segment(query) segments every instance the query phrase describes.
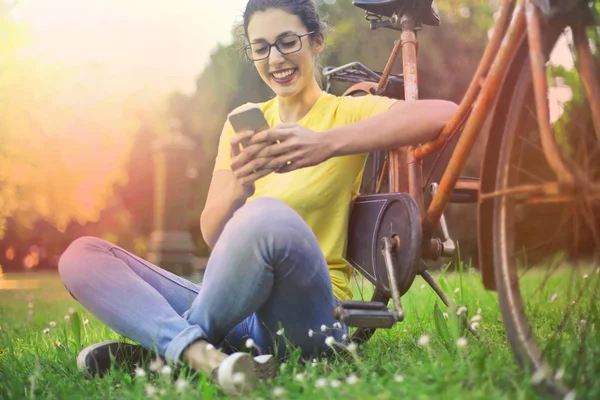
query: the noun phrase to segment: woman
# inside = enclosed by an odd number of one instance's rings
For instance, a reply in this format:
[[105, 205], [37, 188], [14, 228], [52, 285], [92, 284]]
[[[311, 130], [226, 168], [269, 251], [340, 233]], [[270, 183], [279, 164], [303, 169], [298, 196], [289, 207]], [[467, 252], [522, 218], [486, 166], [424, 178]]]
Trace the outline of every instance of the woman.
[[[370, 151], [427, 141], [435, 137], [455, 112], [455, 104], [446, 101], [428, 100], [406, 103], [383, 97], [341, 98], [323, 92], [316, 77], [317, 60], [324, 47], [324, 28], [313, 0], [249, 0], [244, 15], [244, 29], [248, 44], [246, 52], [263, 80], [275, 94], [274, 99], [258, 105], [272, 128], [261, 132], [234, 132], [230, 124], [225, 122], [206, 205], [201, 217], [202, 235], [213, 249], [201, 287], [173, 275], [113, 245], [95, 238], [82, 238], [75, 241], [61, 258], [59, 268], [66, 287], [91, 312], [111, 328], [172, 361], [183, 361], [201, 373], [217, 373], [217, 379], [229, 392], [251, 388], [253, 380], [272, 371], [263, 364], [244, 353], [232, 353], [246, 337], [264, 352], [283, 352], [285, 348], [279, 334], [301, 349], [306, 358], [326, 350], [325, 338], [330, 335], [340, 342], [348, 330], [334, 321], [332, 310], [338, 300], [352, 298], [349, 282], [350, 271], [343, 259], [350, 203], [357, 190], [366, 155]], [[80, 354], [83, 364], [92, 351]], [[92, 349], [97, 353], [107, 346], [96, 346]]]

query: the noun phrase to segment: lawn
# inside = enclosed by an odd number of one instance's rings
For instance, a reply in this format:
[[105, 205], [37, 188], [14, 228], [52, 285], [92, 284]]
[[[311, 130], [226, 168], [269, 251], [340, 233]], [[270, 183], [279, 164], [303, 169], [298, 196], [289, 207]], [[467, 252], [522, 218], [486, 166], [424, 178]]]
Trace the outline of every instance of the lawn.
[[[402, 300], [407, 318], [390, 330], [379, 330], [368, 343], [360, 347], [354, 356], [343, 349], [338, 356], [306, 364], [290, 361], [281, 365], [280, 374], [271, 382], [263, 384], [246, 398], [337, 399], [529, 399], [538, 398], [530, 383], [531, 377], [518, 368], [507, 341], [495, 293], [484, 290], [479, 276], [474, 270], [460, 274], [447, 274], [443, 279], [445, 288], [459, 306], [466, 306], [469, 318], [479, 319], [477, 328], [481, 341], [467, 333], [456, 343], [461, 334], [451, 326], [457, 321], [456, 310], [447, 310], [419, 277]], [[146, 376], [133, 376], [126, 371], [115, 370], [102, 379], [86, 380], [76, 369], [75, 359], [80, 347], [108, 339], [119, 339], [118, 335], [106, 328], [70, 297], [55, 274], [23, 274], [0, 276], [0, 399], [41, 398], [56, 399], [136, 399], [149, 397], [190, 399], [227, 397], [205, 377], [184, 370], [177, 380], [170, 374], [153, 373], [148, 370]], [[443, 312], [451, 312], [442, 318], [447, 330], [436, 328], [434, 313], [436, 303], [440, 303], [442, 311], [438, 313], [438, 326]]]

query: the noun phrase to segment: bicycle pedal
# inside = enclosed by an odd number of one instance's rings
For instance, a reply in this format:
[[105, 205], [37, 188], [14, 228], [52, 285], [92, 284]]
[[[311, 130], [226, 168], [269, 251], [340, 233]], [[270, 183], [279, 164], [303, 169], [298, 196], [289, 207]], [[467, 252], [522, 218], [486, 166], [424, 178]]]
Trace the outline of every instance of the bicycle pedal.
[[370, 301], [365, 301], [348, 300], [344, 301], [341, 301], [337, 304], [344, 309], [369, 310], [387, 310], [387, 306], [384, 302]]
[[389, 329], [399, 320], [393, 310], [389, 310], [385, 304], [381, 302], [344, 301], [337, 304], [334, 310], [334, 317], [349, 326], [364, 328], [384, 328]]

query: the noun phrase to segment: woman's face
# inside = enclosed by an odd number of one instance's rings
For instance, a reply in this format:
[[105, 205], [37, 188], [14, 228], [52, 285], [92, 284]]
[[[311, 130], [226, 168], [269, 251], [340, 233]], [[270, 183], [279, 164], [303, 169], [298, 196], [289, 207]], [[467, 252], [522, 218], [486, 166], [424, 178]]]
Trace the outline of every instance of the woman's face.
[[[256, 68], [261, 77], [270, 88], [280, 97], [288, 97], [297, 95], [314, 80], [314, 59], [322, 51], [323, 43], [323, 35], [317, 35], [311, 43], [309, 36], [301, 37], [302, 47], [300, 51], [285, 55], [281, 54], [275, 46], [271, 46], [269, 58], [254, 62]], [[257, 46], [259, 50], [265, 52], [269, 45], [274, 43], [287, 34], [303, 35], [309, 32], [298, 16], [289, 13], [282, 9], [272, 8], [254, 13], [249, 22], [247, 30], [250, 43], [264, 44], [264, 46]], [[282, 42], [285, 51], [286, 42], [285, 38]]]

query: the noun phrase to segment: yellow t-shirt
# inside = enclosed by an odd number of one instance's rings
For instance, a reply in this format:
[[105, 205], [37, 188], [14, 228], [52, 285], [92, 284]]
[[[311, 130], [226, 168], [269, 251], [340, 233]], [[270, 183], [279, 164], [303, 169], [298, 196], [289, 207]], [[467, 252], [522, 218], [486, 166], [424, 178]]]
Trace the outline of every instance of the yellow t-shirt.
[[[248, 201], [258, 197], [271, 197], [279, 199], [291, 206], [304, 220], [315, 234], [328, 264], [334, 294], [339, 300], [352, 299], [352, 292], [349, 284], [350, 278], [350, 268], [344, 259], [346, 247], [350, 202], [358, 193], [367, 154], [358, 154], [332, 158], [316, 166], [305, 168], [282, 174], [270, 174], [256, 181], [255, 193]], [[353, 123], [386, 111], [397, 100], [378, 96], [340, 97], [323, 92], [306, 116], [296, 123], [317, 132], [322, 132], [335, 127]], [[231, 170], [230, 161], [230, 139], [235, 133], [230, 123], [226, 122], [220, 138], [219, 147], [214, 170]], [[281, 123], [278, 100], [275, 98], [267, 102], [258, 104], [271, 127]]]

